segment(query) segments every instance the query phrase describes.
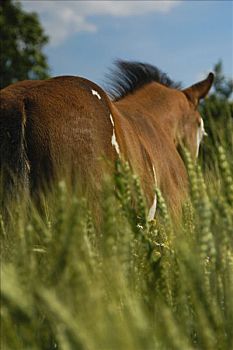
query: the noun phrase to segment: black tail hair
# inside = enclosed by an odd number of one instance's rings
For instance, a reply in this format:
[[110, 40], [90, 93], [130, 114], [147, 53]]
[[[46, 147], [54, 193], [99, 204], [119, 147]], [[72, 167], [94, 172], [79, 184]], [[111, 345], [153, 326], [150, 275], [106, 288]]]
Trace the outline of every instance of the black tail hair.
[[29, 189], [29, 163], [27, 158], [25, 137], [26, 115], [23, 101], [15, 101], [1, 101], [0, 130], [0, 166], [1, 186], [0, 190], [1, 200], [1, 210], [5, 207], [11, 199], [16, 199], [21, 192]]

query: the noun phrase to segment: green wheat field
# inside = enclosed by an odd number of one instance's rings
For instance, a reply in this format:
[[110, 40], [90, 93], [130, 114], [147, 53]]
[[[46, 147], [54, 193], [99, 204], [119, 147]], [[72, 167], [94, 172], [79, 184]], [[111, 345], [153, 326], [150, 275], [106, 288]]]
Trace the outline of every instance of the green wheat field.
[[33, 203], [21, 201], [10, 206], [7, 221], [2, 210], [0, 218], [1, 261], [1, 350], [35, 350], [39, 349], [86, 350], [205, 350], [229, 350], [233, 348], [233, 140], [232, 105], [226, 104], [217, 107], [212, 103], [207, 104], [203, 113], [208, 136], [203, 142], [199, 161], [195, 165], [191, 160], [188, 153], [184, 152], [190, 183], [190, 197], [184, 205], [181, 223], [173, 223], [159, 189], [157, 189], [158, 205], [156, 220], [150, 223], [146, 219], [148, 212], [138, 178], [131, 173], [127, 164], [118, 163], [114, 184], [106, 180], [102, 195], [99, 225], [93, 220], [86, 201], [67, 189], [65, 182], [60, 182], [51, 195], [44, 198], [39, 210]]

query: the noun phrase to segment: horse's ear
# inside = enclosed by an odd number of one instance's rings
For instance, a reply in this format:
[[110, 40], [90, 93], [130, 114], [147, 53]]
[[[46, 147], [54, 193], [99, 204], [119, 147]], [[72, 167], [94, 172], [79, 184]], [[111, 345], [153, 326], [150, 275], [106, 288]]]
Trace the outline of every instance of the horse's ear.
[[196, 106], [198, 105], [200, 99], [204, 98], [208, 93], [213, 83], [214, 79], [214, 75], [213, 73], [209, 73], [208, 77], [204, 80], [197, 83], [188, 88], [184, 89], [183, 92], [190, 101]]

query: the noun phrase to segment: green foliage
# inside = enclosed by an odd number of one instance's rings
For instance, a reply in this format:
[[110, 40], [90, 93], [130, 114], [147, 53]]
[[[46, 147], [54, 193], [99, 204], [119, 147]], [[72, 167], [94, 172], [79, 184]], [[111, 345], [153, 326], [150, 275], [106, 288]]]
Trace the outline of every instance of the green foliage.
[[0, 0], [0, 25], [1, 29], [0, 36], [1, 49], [0, 62], [1, 71], [0, 88], [2, 88], [10, 84], [19, 80], [32, 79], [44, 79], [48, 77], [49, 70], [46, 57], [42, 51], [44, 45], [48, 42], [48, 38], [44, 33], [39, 21], [37, 14], [24, 12], [19, 2], [8, 0]]
[[221, 59], [219, 62], [215, 64], [214, 69], [215, 78], [213, 86], [214, 86], [214, 95], [222, 99], [227, 100], [231, 97], [233, 90], [233, 82], [232, 78], [226, 78], [223, 73], [223, 65]]
[[214, 82], [213, 91], [208, 98], [206, 98], [200, 107], [200, 112], [203, 118], [208, 137], [204, 139], [203, 147], [201, 147], [201, 154], [203, 169], [207, 169], [215, 172], [218, 171], [218, 158], [216, 150], [222, 143], [227, 153], [227, 157], [232, 158], [233, 150], [233, 103], [231, 99], [232, 95], [233, 83], [232, 79], [226, 78], [223, 73], [223, 69], [221, 61], [214, 66], [215, 81]]

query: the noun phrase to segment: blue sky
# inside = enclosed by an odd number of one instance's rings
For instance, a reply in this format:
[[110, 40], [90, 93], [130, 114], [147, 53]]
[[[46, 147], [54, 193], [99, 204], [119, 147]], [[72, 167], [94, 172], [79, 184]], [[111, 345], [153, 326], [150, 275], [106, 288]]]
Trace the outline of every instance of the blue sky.
[[80, 1], [40, 1], [23, 1], [23, 7], [28, 11], [34, 11], [38, 13], [42, 23], [51, 40], [45, 51], [48, 57], [52, 75], [76, 75], [83, 76], [103, 86], [104, 76], [114, 59], [119, 58], [147, 62], [155, 65], [168, 73], [171, 78], [178, 81], [182, 81], [184, 86], [189, 85], [203, 78], [204, 74], [209, 72], [219, 59], [223, 60], [225, 74], [233, 77], [233, 1], [192, 1], [188, 0], [180, 1]]

